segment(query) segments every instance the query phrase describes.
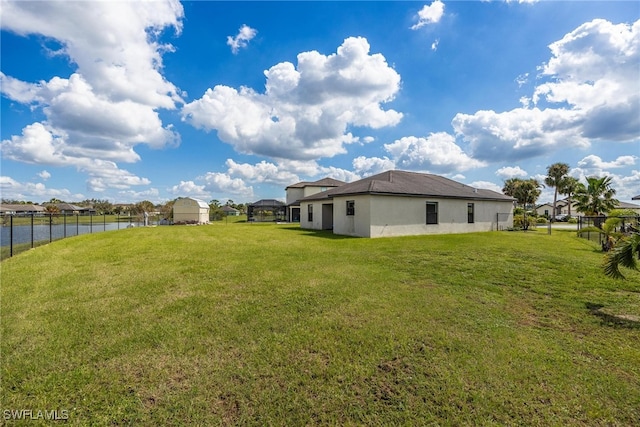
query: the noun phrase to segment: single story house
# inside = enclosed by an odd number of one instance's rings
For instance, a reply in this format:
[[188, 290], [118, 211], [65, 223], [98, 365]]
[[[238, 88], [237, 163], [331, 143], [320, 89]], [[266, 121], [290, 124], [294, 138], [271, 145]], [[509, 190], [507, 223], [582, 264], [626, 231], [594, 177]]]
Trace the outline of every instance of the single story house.
[[85, 207], [79, 206], [69, 203], [63, 202], [58, 203], [44, 203], [45, 208], [49, 206], [54, 206], [57, 210], [58, 213], [68, 215], [85, 215], [94, 214], [97, 212], [91, 207]]
[[209, 224], [209, 216], [210, 206], [205, 202], [196, 198], [186, 197], [180, 197], [174, 202], [173, 209], [173, 220], [174, 224]]
[[[554, 217], [560, 215], [568, 215], [569, 211], [569, 204], [567, 199], [556, 200], [556, 210], [555, 214], [552, 214], [553, 210], [553, 202], [549, 202], [536, 206], [535, 210], [538, 216], [543, 216], [549, 218]], [[572, 202], [571, 211], [571, 216], [576, 216], [579, 214], [575, 207], [575, 202]]]
[[286, 220], [289, 222], [300, 222], [300, 200], [311, 195], [346, 184], [345, 182], [328, 177], [312, 182], [303, 181], [289, 186], [285, 188], [286, 196], [286, 204], [287, 208], [286, 213]]
[[230, 206], [226, 205], [221, 208], [221, 209], [227, 217], [228, 216], [238, 216], [240, 215], [240, 211]]
[[624, 202], [619, 202], [617, 209], [625, 209], [635, 211], [636, 215], [640, 215], [640, 205]]
[[413, 235], [458, 233], [488, 231], [511, 227], [513, 223], [514, 198], [489, 190], [475, 188], [437, 175], [391, 170], [306, 197], [299, 201], [302, 213], [300, 224], [302, 228], [320, 230], [333, 230], [334, 234], [364, 237], [379, 237]]
[[5, 215], [26, 215], [35, 214], [40, 215], [45, 213], [46, 211], [45, 207], [38, 205], [30, 204], [6, 204], [2, 203], [0, 206], [0, 214]]

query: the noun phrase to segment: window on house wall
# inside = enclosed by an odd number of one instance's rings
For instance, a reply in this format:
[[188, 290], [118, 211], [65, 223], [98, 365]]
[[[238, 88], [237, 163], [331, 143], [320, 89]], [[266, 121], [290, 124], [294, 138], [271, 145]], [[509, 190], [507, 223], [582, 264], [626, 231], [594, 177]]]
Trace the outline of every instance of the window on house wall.
[[312, 222], [313, 220], [313, 206], [314, 205], [310, 204], [308, 206], [308, 222]]
[[467, 206], [468, 213], [467, 211], [468, 217], [468, 223], [474, 223], [474, 203], [468, 203], [468, 208]]
[[438, 224], [438, 203], [436, 202], [427, 202], [426, 205], [426, 224]]
[[353, 216], [355, 213], [355, 201], [351, 200], [350, 201], [346, 201], [346, 215], [349, 216]]

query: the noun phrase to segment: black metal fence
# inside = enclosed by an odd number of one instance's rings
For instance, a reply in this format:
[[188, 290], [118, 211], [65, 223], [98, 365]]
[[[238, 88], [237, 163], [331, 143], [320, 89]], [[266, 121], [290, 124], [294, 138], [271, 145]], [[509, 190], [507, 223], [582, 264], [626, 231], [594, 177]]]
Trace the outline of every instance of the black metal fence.
[[[618, 217], [596, 216], [582, 216], [578, 217], [578, 223], [577, 228], [580, 236], [602, 245], [607, 239], [609, 234], [621, 234], [626, 235], [640, 232], [640, 215], [638, 216], [624, 216]], [[611, 218], [617, 218], [620, 220], [613, 226], [607, 226], [607, 221]]]
[[70, 214], [31, 213], [29, 214], [21, 214], [5, 215], [1, 217], [2, 222], [0, 240], [0, 259], [5, 259], [24, 251], [57, 240], [82, 234], [93, 233], [146, 225], [158, 225], [162, 223], [160, 216], [151, 215], [146, 218], [141, 215], [134, 216], [130, 215], [102, 215], [88, 214], [84, 215]]

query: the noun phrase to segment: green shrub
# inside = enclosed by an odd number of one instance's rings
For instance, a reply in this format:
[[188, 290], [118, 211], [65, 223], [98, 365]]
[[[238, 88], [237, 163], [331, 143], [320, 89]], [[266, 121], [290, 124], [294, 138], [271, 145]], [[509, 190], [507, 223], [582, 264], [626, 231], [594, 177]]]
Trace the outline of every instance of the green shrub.
[[536, 221], [535, 223], [536, 218], [528, 215], [526, 218], [526, 224], [525, 221], [524, 215], [514, 215], [514, 228], [525, 229], [531, 227], [535, 227], [536, 223]]

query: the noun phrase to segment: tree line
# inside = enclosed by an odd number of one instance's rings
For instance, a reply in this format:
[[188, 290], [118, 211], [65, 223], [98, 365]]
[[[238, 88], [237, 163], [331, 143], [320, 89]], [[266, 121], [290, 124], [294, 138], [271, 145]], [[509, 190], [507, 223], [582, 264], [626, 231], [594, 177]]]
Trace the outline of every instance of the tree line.
[[[545, 185], [554, 189], [553, 211], [550, 220], [554, 221], [556, 216], [558, 195], [567, 195], [568, 209], [568, 215], [571, 216], [571, 206], [575, 202], [576, 210], [588, 216], [595, 216], [604, 215], [619, 206], [619, 201], [614, 198], [616, 191], [612, 186], [612, 178], [607, 176], [601, 177], [586, 177], [586, 185], [575, 178], [569, 175], [570, 167], [565, 163], [555, 163], [547, 167], [547, 175], [544, 180]], [[527, 210], [534, 208], [543, 186], [537, 179], [532, 178], [526, 179], [512, 178], [505, 181], [502, 191], [503, 193], [516, 199], [518, 205], [521, 207], [526, 219]]]
[[[77, 202], [67, 202], [57, 198], [53, 198], [46, 202], [42, 203], [48, 213], [59, 213], [60, 209], [58, 205], [65, 203], [84, 208], [90, 208], [98, 215], [142, 215], [146, 212], [147, 213], [157, 212], [162, 218], [168, 219], [172, 218], [173, 205], [177, 199], [171, 200], [161, 204], [155, 204], [147, 199], [136, 203], [126, 204], [115, 204], [105, 199], [87, 199]], [[222, 218], [225, 214], [223, 207], [228, 206], [238, 210], [241, 213], [246, 213], [246, 204], [240, 203], [236, 203], [230, 199], [223, 205], [220, 201], [215, 199], [209, 202], [210, 214], [211, 218]], [[3, 197], [2, 204], [21, 204], [40, 205], [29, 201], [5, 199]]]
[[[555, 220], [558, 195], [567, 195], [568, 209], [568, 215], [571, 216], [571, 205], [575, 200], [576, 210], [588, 216], [598, 216], [608, 214], [619, 205], [619, 201], [614, 198], [616, 191], [612, 186], [612, 178], [607, 176], [602, 177], [592, 176], [586, 178], [586, 184], [569, 175], [570, 167], [565, 163], [555, 163], [547, 167], [547, 175], [544, 180], [544, 184], [554, 189], [553, 212], [551, 216], [551, 221]], [[640, 257], [640, 234], [636, 230], [630, 234], [619, 233], [615, 241], [607, 240], [606, 253], [603, 265], [605, 275], [623, 280], [624, 276], [620, 271], [620, 267], [625, 267], [632, 270], [638, 270], [638, 261]], [[528, 228], [529, 222], [526, 217], [528, 208], [535, 208], [535, 204], [541, 192], [542, 184], [537, 180], [532, 178], [528, 179], [513, 178], [505, 181], [502, 192], [516, 199], [517, 203], [521, 208], [524, 219], [523, 223], [524, 229]], [[609, 236], [614, 233], [605, 230]], [[609, 224], [618, 224], [616, 220]]]

